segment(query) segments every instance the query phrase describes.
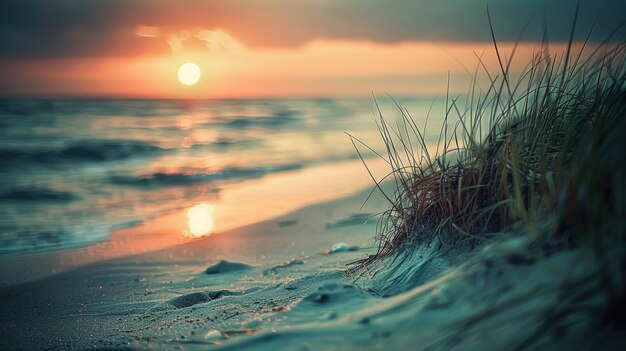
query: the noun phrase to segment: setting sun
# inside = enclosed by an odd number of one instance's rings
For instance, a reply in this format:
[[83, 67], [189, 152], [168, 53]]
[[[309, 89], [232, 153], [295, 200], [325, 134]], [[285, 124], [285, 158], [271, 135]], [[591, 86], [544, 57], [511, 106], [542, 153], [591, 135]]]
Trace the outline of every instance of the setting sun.
[[209, 233], [213, 230], [213, 206], [206, 204], [199, 204], [190, 208], [187, 213], [188, 219], [189, 230], [190, 234], [195, 237], [199, 237], [205, 235]]
[[185, 85], [192, 85], [196, 84], [199, 80], [201, 76], [201, 71], [199, 67], [194, 63], [189, 62], [180, 66], [178, 70], [178, 78], [181, 83]]

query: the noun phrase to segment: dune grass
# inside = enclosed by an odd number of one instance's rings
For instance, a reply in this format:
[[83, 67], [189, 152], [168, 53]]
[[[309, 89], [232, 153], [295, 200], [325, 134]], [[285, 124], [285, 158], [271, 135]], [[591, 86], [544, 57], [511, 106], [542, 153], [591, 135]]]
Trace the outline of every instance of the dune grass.
[[[377, 225], [377, 252], [347, 266], [348, 273], [357, 276], [367, 273], [371, 277], [382, 271], [384, 280], [410, 257], [406, 252], [419, 252], [419, 245], [438, 245], [442, 248], [456, 247], [470, 250], [486, 242], [525, 234], [535, 243], [532, 256], [540, 257], [560, 249], [576, 249], [588, 270], [575, 281], [548, 287], [561, 295], [558, 303], [537, 315], [537, 323], [514, 348], [520, 350], [536, 346], [567, 326], [582, 320], [592, 327], [597, 343], [605, 343], [616, 332], [626, 330], [626, 180], [626, 43], [611, 37], [604, 43], [570, 42], [562, 52], [552, 52], [546, 39], [522, 71], [512, 70], [515, 48], [506, 59], [502, 56], [492, 28], [492, 36], [498, 63], [496, 71], [491, 71], [479, 55], [468, 94], [446, 97], [446, 110], [436, 147], [429, 148], [426, 135], [428, 116], [416, 120], [398, 101], [392, 100], [399, 113], [394, 122], [385, 118], [377, 102], [377, 125], [386, 148], [384, 153], [378, 153], [390, 166], [391, 172], [381, 180], [373, 178], [377, 187], [389, 201], [389, 209], [382, 214]], [[508, 308], [513, 309], [519, 304], [512, 299], [465, 322], [477, 323]], [[393, 179], [396, 188], [392, 194], [385, 193], [379, 183]], [[467, 325], [446, 342], [457, 342], [472, 329]], [[349, 135], [360, 156], [363, 147], [375, 152], [359, 139]], [[524, 301], [534, 297], [524, 295], [519, 297]]]
[[[385, 154], [378, 154], [389, 164], [391, 171], [385, 179], [392, 178], [396, 185], [394, 194], [384, 194], [391, 204], [378, 223], [378, 248], [375, 254], [349, 265], [349, 272], [356, 272], [407, 247], [441, 242], [474, 246], [513, 231], [524, 231], [538, 240], [555, 238], [568, 245], [588, 245], [613, 270], [624, 270], [625, 210], [624, 164], [626, 148], [626, 44], [612, 39], [600, 44], [575, 43], [571, 40], [564, 52], [551, 52], [547, 39], [522, 71], [512, 72], [515, 48], [506, 59], [501, 54], [492, 28], [493, 43], [500, 67], [492, 73], [480, 56], [468, 94], [446, 97], [446, 110], [436, 149], [429, 149], [426, 139], [427, 116], [423, 126], [399, 102], [393, 101], [400, 113], [393, 123], [386, 119], [378, 107], [377, 125], [386, 147]], [[356, 151], [367, 145], [351, 135]]]

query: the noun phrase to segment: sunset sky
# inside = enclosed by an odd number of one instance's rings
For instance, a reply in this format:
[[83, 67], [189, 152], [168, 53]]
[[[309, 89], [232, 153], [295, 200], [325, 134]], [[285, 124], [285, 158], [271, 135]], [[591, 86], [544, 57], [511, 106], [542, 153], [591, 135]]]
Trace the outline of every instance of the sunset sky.
[[[290, 1], [268, 0], [140, 0], [61, 0], [55, 1], [3, 0], [0, 4], [0, 95], [13, 96], [217, 98], [340, 96], [364, 96], [373, 91], [383, 91], [395, 94], [439, 94], [445, 90], [448, 71], [461, 82], [467, 74], [460, 62], [472, 71], [476, 63], [475, 54], [486, 52], [485, 61], [493, 62], [486, 1], [452, 0], [429, 1], [423, 0], [294, 0]], [[506, 53], [527, 24], [519, 56], [529, 55], [541, 38], [542, 22], [548, 23], [549, 38], [552, 43], [567, 42], [576, 4], [574, 0], [501, 0], [488, 3], [496, 35]], [[606, 38], [620, 23], [626, 4], [619, 0], [582, 1], [575, 40], [583, 40], [597, 18], [591, 40], [598, 42]], [[195, 62], [203, 74], [198, 84], [187, 87], [178, 81], [176, 70], [185, 62]], [[622, 27], [617, 35], [626, 33]]]

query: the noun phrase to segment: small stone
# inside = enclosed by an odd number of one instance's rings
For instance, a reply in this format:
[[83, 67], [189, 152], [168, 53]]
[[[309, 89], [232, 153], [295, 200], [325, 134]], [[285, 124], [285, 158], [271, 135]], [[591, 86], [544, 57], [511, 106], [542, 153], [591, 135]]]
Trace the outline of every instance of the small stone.
[[343, 243], [338, 243], [334, 244], [328, 252], [330, 254], [342, 252], [354, 251], [359, 250], [359, 246], [352, 246], [342, 242]]
[[224, 334], [220, 331], [216, 329], [211, 329], [213, 330], [210, 330], [205, 334], [204, 339], [209, 341], [225, 339], [226, 338]]

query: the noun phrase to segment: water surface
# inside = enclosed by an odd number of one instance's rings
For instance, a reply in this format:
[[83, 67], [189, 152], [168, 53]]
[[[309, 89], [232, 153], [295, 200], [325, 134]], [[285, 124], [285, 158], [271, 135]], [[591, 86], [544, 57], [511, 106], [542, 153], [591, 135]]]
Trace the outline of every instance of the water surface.
[[[375, 147], [379, 146], [371, 99], [247, 100], [54, 100], [4, 99], [0, 104], [0, 255], [83, 246], [107, 240], [116, 229], [139, 225], [168, 214], [179, 212], [204, 203], [215, 207], [210, 232], [216, 232], [279, 214], [306, 204], [329, 199], [359, 190], [370, 181], [345, 131], [355, 135]], [[403, 103], [414, 113], [425, 115], [433, 99], [404, 99]], [[177, 236], [196, 236], [184, 223], [178, 223]], [[388, 108], [389, 115], [393, 119], [393, 110]]]

